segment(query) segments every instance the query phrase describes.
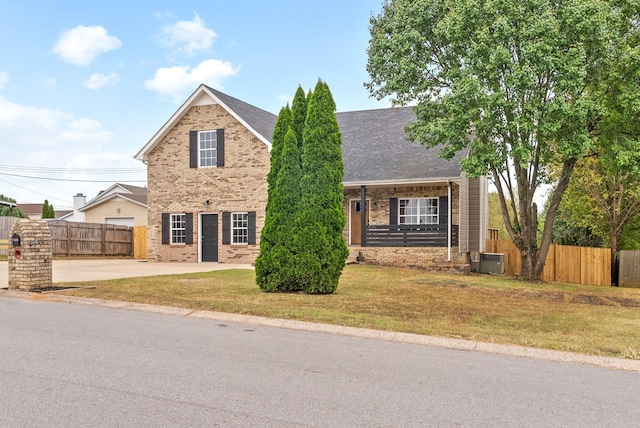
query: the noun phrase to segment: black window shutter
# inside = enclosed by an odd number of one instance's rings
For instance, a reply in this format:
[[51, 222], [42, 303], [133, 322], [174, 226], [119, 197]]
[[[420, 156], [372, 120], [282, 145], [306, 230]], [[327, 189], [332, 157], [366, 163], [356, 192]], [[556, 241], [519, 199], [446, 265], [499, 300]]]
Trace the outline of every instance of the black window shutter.
[[193, 243], [193, 213], [186, 213], [185, 216], [185, 244], [188, 245], [192, 245]]
[[168, 213], [162, 213], [161, 216], [162, 226], [161, 224], [162, 234], [162, 245], [166, 245], [170, 244], [170, 214]]
[[227, 245], [231, 244], [231, 212], [222, 212], [222, 244]]
[[190, 168], [197, 168], [198, 156], [198, 131], [189, 131], [189, 164]]
[[440, 196], [438, 202], [438, 203], [439, 224], [448, 224], [448, 197], [446, 196]]
[[252, 211], [248, 212], [248, 244], [251, 245], [255, 245], [256, 243], [256, 213], [255, 211]]
[[217, 139], [216, 137], [217, 145], [217, 154], [216, 152], [217, 164], [216, 162], [217, 167], [221, 167], [224, 166], [224, 129], [217, 129]]
[[397, 225], [398, 223], [398, 198], [390, 198], [389, 201], [389, 224], [392, 225]]

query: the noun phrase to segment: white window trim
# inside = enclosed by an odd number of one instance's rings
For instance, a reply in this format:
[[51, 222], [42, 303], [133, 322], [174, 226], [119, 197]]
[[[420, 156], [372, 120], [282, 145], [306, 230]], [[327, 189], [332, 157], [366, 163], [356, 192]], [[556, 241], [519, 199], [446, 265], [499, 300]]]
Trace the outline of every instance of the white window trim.
[[[217, 168], [217, 155], [218, 157], [217, 148], [217, 130], [206, 130], [204, 131], [198, 131], [197, 151], [198, 155], [198, 168]], [[216, 145], [212, 148], [206, 149], [201, 149], [201, 136], [206, 133], [210, 133], [214, 135]], [[204, 150], [212, 152], [215, 152], [215, 156], [214, 160], [213, 165], [202, 165], [202, 153]]]
[[[249, 237], [249, 217], [248, 219], [249, 213], [247, 212], [231, 212], [231, 245], [248, 245]], [[246, 227], [236, 227], [235, 222], [235, 215], [242, 215], [246, 216]], [[247, 232], [243, 235], [245, 239], [245, 242], [237, 242], [236, 239], [237, 236], [235, 232], [237, 230], [244, 230]]]
[[[421, 198], [399, 198], [398, 203], [398, 224], [419, 225], [430, 225], [439, 224], [439, 217], [440, 213], [439, 198], [437, 197], [425, 197]], [[401, 215], [401, 209], [402, 201], [410, 201], [412, 200], [417, 201], [417, 213], [414, 215]], [[429, 213], [421, 214], [420, 211], [420, 201], [426, 201], [429, 200], [435, 200], [436, 214], [427, 214]], [[402, 219], [408, 217], [417, 217], [417, 223], [403, 223]], [[435, 222], [429, 222], [421, 223], [420, 220], [422, 216], [426, 219], [435, 218]], [[426, 205], [427, 208], [430, 205]]]
[[[186, 245], [186, 213], [172, 213], [169, 220], [170, 222], [170, 245]], [[183, 227], [179, 228], [174, 227], [174, 217], [182, 215], [182, 219]], [[176, 242], [175, 237], [174, 231], [178, 231], [182, 230], [184, 235], [183, 236], [183, 242]], [[178, 222], [181, 220], [177, 220]]]

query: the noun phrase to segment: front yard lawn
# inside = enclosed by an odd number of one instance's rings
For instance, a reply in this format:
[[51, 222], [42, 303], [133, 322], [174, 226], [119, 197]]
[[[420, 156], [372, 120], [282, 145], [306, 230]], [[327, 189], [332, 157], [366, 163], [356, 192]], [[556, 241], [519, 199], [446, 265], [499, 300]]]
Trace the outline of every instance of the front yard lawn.
[[254, 272], [249, 270], [233, 270], [68, 284], [73, 286], [88, 285], [96, 288], [67, 290], [63, 293], [69, 295], [252, 315], [465, 339], [635, 359], [640, 359], [640, 289], [561, 284], [532, 284], [507, 277], [478, 275], [459, 276], [439, 275], [417, 270], [361, 265], [350, 265], [345, 268], [337, 292], [327, 295], [264, 293], [256, 286]]

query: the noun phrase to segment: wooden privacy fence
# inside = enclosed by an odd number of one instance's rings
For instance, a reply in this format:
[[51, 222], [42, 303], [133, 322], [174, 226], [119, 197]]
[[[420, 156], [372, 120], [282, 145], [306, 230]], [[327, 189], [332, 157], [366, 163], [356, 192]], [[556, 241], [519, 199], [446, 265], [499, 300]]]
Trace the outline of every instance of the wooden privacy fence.
[[[600, 248], [565, 246], [551, 244], [542, 275], [543, 281], [611, 286], [611, 251], [607, 248]], [[505, 275], [519, 274], [521, 270], [521, 259], [519, 251], [513, 242], [506, 240], [487, 239], [486, 244], [486, 253], [505, 253]]]
[[148, 255], [148, 226], [135, 226], [133, 229], [133, 257], [136, 259], [146, 259]]
[[620, 250], [618, 285], [622, 287], [636, 287], [640, 288], [640, 251]]
[[[70, 222], [59, 220], [47, 220], [52, 237], [53, 256], [132, 256], [137, 259], [146, 259], [148, 254], [147, 233], [147, 226], [137, 226], [133, 228], [126, 226], [96, 223]], [[0, 217], [0, 226], [7, 226], [0, 236], [0, 255], [8, 255], [10, 244], [8, 238], [8, 234], [14, 218]], [[12, 219], [9, 221], [3, 221], [3, 219]]]
[[126, 226], [96, 223], [69, 222], [56, 220], [47, 222], [52, 235], [53, 255], [82, 256], [133, 256], [133, 228]]

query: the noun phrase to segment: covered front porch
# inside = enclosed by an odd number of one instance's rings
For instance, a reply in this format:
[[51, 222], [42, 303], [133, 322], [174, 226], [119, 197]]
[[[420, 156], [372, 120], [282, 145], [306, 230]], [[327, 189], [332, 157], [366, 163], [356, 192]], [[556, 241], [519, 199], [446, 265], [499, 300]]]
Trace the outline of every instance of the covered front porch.
[[344, 234], [352, 253], [357, 252], [359, 261], [374, 264], [403, 267], [411, 267], [450, 273], [464, 273], [469, 271], [470, 264], [466, 253], [460, 254], [459, 247], [460, 236], [459, 215], [460, 185], [452, 181], [435, 181], [427, 183], [416, 183], [388, 185], [382, 184], [374, 184], [345, 187], [345, 197], [344, 204], [348, 219]]

